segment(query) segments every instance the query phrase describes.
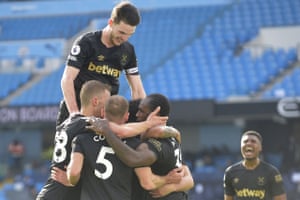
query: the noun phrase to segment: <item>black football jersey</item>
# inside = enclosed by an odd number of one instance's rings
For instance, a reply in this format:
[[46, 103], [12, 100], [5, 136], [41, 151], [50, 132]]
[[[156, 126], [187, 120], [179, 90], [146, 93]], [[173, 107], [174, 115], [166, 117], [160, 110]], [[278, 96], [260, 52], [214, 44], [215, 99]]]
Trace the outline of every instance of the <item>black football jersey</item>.
[[[127, 200], [131, 200], [131, 184], [134, 172], [133, 168], [129, 167], [120, 160], [115, 153], [113, 149], [109, 146], [104, 137], [92, 133], [90, 134], [82, 134], [74, 138], [73, 145], [73, 152], [78, 152], [84, 155], [84, 161], [83, 168], [81, 172], [82, 188], [81, 199], [90, 200], [96, 199], [107, 200], [118, 199]], [[140, 142], [136, 137], [128, 138], [123, 140], [126, 144], [135, 149]]]
[[[79, 134], [89, 132], [93, 132], [85, 128], [87, 124], [83, 116], [81, 115], [76, 115], [70, 117], [66, 120], [59, 126], [57, 128], [54, 141], [54, 148], [51, 166], [51, 168], [55, 166], [61, 169], [66, 170], [65, 168], [68, 164], [70, 160], [70, 156], [72, 149], [71, 145], [73, 138]], [[41, 190], [38, 195], [37, 200], [68, 200], [70, 199], [75, 200], [80, 198], [80, 194], [81, 188], [80, 182], [74, 187], [67, 187], [55, 181], [49, 177], [46, 183]]]
[[[157, 139], [151, 138], [146, 141], [146, 142], [151, 150], [156, 154], [157, 158], [157, 160], [150, 166], [152, 171], [154, 174], [163, 176], [169, 174], [167, 173], [175, 168], [182, 166], [182, 152], [180, 144], [175, 138], [171, 138]], [[160, 198], [153, 198], [149, 195], [148, 191], [144, 191], [147, 200], [158, 200], [156, 199], [165, 200], [186, 200], [188, 195], [184, 192], [174, 192], [164, 197]]]
[[78, 68], [80, 71], [77, 77], [74, 82], [76, 94], [79, 100], [79, 93], [83, 83], [89, 80], [98, 80], [105, 83], [109, 84], [112, 88], [112, 95], [118, 93], [119, 87], [119, 78], [123, 70], [124, 70], [126, 74], [130, 74], [134, 75], [139, 74], [136, 56], [134, 48], [128, 41], [123, 43], [119, 46], [108, 48], [101, 42], [101, 37], [102, 31], [96, 31], [87, 33], [78, 38], [74, 43], [70, 53], [67, 60], [67, 65]]
[[78, 135], [84, 133], [93, 132], [92, 130], [86, 129], [87, 123], [84, 116], [82, 115], [77, 115], [69, 117], [67, 120], [64, 121], [62, 125], [58, 126], [57, 129], [55, 136], [54, 143], [54, 148], [52, 160], [52, 166], [55, 166], [65, 170], [65, 166], [67, 166], [70, 160], [70, 155], [72, 150], [72, 146], [71, 146], [73, 138]]
[[260, 162], [260, 163], [255, 169], [251, 170], [246, 169], [242, 164], [242, 161], [228, 167], [225, 171], [224, 176], [224, 191], [226, 195], [235, 196], [239, 200], [272, 200], [274, 196], [279, 195], [285, 193], [283, 185], [283, 181], [281, 175], [277, 169], [273, 166], [263, 161]]

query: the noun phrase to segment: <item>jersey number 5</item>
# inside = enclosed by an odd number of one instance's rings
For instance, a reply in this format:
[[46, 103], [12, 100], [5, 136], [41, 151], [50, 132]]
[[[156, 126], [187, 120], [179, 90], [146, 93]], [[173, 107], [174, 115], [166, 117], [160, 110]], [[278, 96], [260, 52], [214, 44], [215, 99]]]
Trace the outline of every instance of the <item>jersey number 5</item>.
[[95, 176], [101, 179], [108, 179], [112, 174], [113, 170], [113, 166], [111, 162], [107, 159], [105, 158], [106, 154], [113, 154], [115, 153], [111, 147], [108, 147], [102, 146], [99, 152], [97, 157], [96, 164], [101, 164], [105, 166], [105, 171], [103, 172], [98, 171], [100, 170], [94, 169], [94, 172]]

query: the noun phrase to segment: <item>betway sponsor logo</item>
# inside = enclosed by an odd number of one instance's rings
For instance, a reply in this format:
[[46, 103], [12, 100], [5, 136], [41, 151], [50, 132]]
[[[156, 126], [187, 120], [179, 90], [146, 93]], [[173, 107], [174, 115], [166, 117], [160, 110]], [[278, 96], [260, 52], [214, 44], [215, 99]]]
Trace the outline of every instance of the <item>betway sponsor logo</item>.
[[238, 197], [253, 197], [261, 199], [264, 199], [265, 197], [265, 191], [263, 190], [252, 190], [245, 188], [244, 189], [238, 190], [236, 190], [236, 193]]
[[94, 63], [90, 62], [88, 68], [89, 71], [94, 71], [100, 74], [112, 76], [112, 77], [117, 78], [120, 76], [121, 72], [121, 71], [114, 68], [112, 68], [107, 65], [95, 65]]

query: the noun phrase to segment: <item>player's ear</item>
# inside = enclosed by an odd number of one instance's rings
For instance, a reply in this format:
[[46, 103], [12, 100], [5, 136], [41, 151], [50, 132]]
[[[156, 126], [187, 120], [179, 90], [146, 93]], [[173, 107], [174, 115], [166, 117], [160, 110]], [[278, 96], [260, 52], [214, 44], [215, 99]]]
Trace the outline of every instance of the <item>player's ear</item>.
[[108, 21], [108, 25], [111, 26], [113, 25], [113, 20], [110, 18]]
[[93, 96], [95, 97], [91, 98], [91, 101], [90, 99], [92, 106], [97, 106], [98, 104], [98, 100], [97, 96]]
[[127, 111], [124, 115], [124, 121], [127, 122], [129, 118], [130, 113], [128, 112]]

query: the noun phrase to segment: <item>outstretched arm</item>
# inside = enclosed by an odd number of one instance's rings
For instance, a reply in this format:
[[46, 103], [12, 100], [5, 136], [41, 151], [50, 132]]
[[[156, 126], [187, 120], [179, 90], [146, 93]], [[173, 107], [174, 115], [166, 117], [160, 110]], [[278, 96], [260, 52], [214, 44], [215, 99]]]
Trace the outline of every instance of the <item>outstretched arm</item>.
[[[163, 138], [174, 137], [180, 144], [181, 142], [181, 136], [180, 132], [176, 129], [170, 126], [163, 126], [165, 125], [168, 118], [166, 117], [160, 117], [155, 115], [159, 110], [159, 106], [155, 111], [154, 110], [150, 116], [149, 116], [147, 121], [134, 123], [129, 123], [121, 125], [119, 125], [113, 122], [109, 122], [109, 124], [112, 130], [118, 137], [123, 138], [132, 137], [142, 133], [141, 137], [142, 141], [148, 138]], [[86, 128], [92, 129], [94, 131], [99, 134], [101, 134], [102, 128], [102, 123], [106, 123], [106, 120], [104, 119], [93, 117], [87, 117], [86, 120], [89, 124]]]
[[[168, 117], [164, 116], [165, 117], [159, 116], [156, 114], [160, 111], [160, 107], [157, 107], [148, 117], [146, 121], [142, 122], [130, 123], [119, 125], [113, 122], [109, 122], [109, 124], [112, 130], [118, 137], [123, 138], [132, 137], [138, 135], [143, 132], [144, 132], [153, 126], [166, 124]], [[107, 122], [103, 122], [103, 119], [92, 117], [87, 117], [87, 122], [93, 125], [86, 127], [90, 129], [91, 129], [97, 133], [101, 135], [101, 131], [102, 123], [106, 123]]]
[[179, 131], [173, 127], [169, 126], [156, 126], [149, 129], [145, 132], [141, 134], [141, 140], [143, 141], [149, 138], [165, 138], [172, 137], [176, 138], [176, 139], [180, 144], [181, 142], [181, 135]]
[[121, 125], [116, 124], [112, 122], [109, 122], [112, 130], [114, 132], [121, 138], [132, 137], [144, 132], [150, 128], [159, 125], [163, 125], [167, 123], [168, 117], [164, 116], [158, 116], [159, 110], [160, 112], [160, 107], [158, 107], [152, 112], [151, 112], [146, 121], [142, 122], [134, 122]]

